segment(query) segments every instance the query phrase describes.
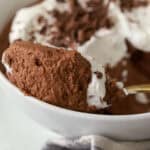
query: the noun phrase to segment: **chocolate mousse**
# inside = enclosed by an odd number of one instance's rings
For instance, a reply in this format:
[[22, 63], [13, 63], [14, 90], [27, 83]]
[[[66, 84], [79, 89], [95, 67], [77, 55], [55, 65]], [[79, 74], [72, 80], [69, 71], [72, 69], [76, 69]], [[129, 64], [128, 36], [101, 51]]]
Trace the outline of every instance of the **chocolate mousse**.
[[[134, 114], [148, 112], [150, 111], [150, 95], [145, 93], [141, 93], [129, 95], [125, 95], [124, 91], [127, 86], [138, 84], [145, 84], [150, 82], [149, 74], [150, 75], [149, 61], [150, 57], [150, 36], [149, 32], [150, 4], [148, 0], [97, 0], [43, 0], [39, 3], [30, 7], [23, 8], [16, 13], [7, 36], [9, 37], [9, 44], [13, 43], [7, 51], [3, 53], [4, 59], [9, 49], [9, 55], [13, 57], [14, 60], [18, 59], [17, 64], [14, 64], [12, 60], [6, 59], [3, 63], [5, 67], [8, 78], [25, 93], [52, 104], [66, 108], [79, 111], [95, 113], [112, 114]], [[55, 53], [59, 58], [58, 62], [67, 57], [68, 62], [64, 61], [65, 63], [60, 66], [71, 63], [70, 60], [85, 60], [89, 66], [87, 70], [86, 87], [84, 82], [83, 88], [80, 89], [80, 82], [77, 87], [84, 93], [75, 94], [69, 103], [71, 92], [70, 94], [71, 88], [66, 92], [64, 88], [65, 85], [75, 87], [75, 85], [70, 85], [67, 80], [66, 75], [66, 71], [62, 72], [61, 77], [57, 73], [57, 78], [65, 80], [58, 90], [63, 88], [62, 92], [53, 100], [46, 100], [44, 95], [50, 94], [50, 92], [46, 92], [42, 94], [44, 88], [39, 85], [44, 81], [43, 86], [49, 82], [53, 83], [54, 81], [50, 80], [46, 81], [50, 72], [46, 71], [42, 61], [50, 62], [53, 57], [46, 53], [44, 49], [50, 49], [51, 53]], [[34, 65], [29, 64], [30, 69], [25, 71], [34, 72], [34, 77], [31, 82], [32, 88], [28, 84], [28, 87], [17, 82], [25, 82], [26, 77], [33, 77], [20, 73], [26, 69], [20, 63], [28, 62], [29, 57], [20, 56], [23, 52], [24, 55], [26, 47], [30, 47], [33, 57], [37, 56], [37, 60], [33, 60]], [[39, 71], [40, 79], [37, 86], [32, 84], [38, 76], [33, 70]], [[79, 62], [74, 62], [74, 65], [77, 70], [82, 70], [81, 67]], [[72, 58], [72, 49], [79, 52], [74, 52], [74, 56], [80, 56], [80, 59]], [[38, 47], [39, 51], [39, 56], [33, 51], [33, 47]], [[13, 47], [17, 47], [16, 53], [12, 54], [11, 55]], [[17, 81], [17, 77], [14, 76], [22, 76], [21, 81]], [[34, 43], [38, 43], [47, 47], [38, 46], [33, 44]], [[33, 43], [20, 42], [14, 42], [17, 41], [31, 41]], [[21, 70], [14, 74], [15, 68]], [[62, 53], [56, 53], [57, 49], [59, 51], [65, 51]], [[52, 88], [50, 83], [46, 88]], [[68, 93], [67, 98], [62, 93]], [[73, 74], [68, 72], [72, 77], [74, 77]], [[31, 93], [32, 89], [37, 90]], [[80, 80], [73, 78], [72, 81], [76, 80]], [[76, 63], [80, 65], [76, 67]], [[23, 49], [22, 52], [18, 49]], [[60, 68], [55, 67], [56, 70]], [[1, 49], [5, 49], [3, 46]], [[18, 57], [21, 57], [20, 61]], [[51, 68], [50, 66], [45, 68]], [[80, 76], [79, 72], [77, 76]], [[59, 79], [56, 83], [59, 83]], [[44, 73], [44, 78], [42, 77]], [[35, 92], [39, 90], [40, 92]]]
[[[62, 48], [40, 46], [39, 44], [34, 44], [30, 42], [22, 42], [18, 41], [13, 44], [4, 52], [3, 57], [3, 63], [6, 69], [6, 73], [9, 80], [13, 83], [28, 96], [33, 96], [47, 103], [62, 107], [73, 110], [87, 112], [96, 113], [105, 113], [103, 112], [111, 113], [112, 107], [108, 105], [115, 105], [119, 99], [122, 99], [126, 97], [124, 90], [124, 86], [118, 87], [117, 82], [109, 78], [104, 72], [100, 72], [99, 70], [95, 71], [96, 69], [94, 65], [90, 61], [85, 58], [78, 52], [74, 50], [68, 51]], [[104, 79], [104, 87], [96, 93], [93, 92], [95, 87], [102, 86], [102, 82]], [[96, 82], [100, 81], [101, 80], [100, 86]], [[104, 91], [104, 93], [99, 95], [98, 93]], [[102, 99], [101, 95], [105, 95]], [[94, 80], [94, 85], [92, 83]], [[96, 102], [97, 96], [98, 100]]]
[[150, 75], [150, 52], [144, 52], [141, 50], [135, 47], [129, 42], [127, 41], [128, 50], [131, 55], [130, 61], [134, 64], [135, 67], [139, 69], [144, 73], [145, 73], [145, 76], [146, 74], [148, 78]]
[[44, 47], [40, 45], [35, 45], [29, 42], [15, 42], [5, 51], [4, 55], [4, 59], [3, 61], [6, 66], [6, 64], [11, 68], [7, 71], [7, 75], [10, 80], [26, 94], [29, 95], [34, 96], [46, 102], [63, 107], [77, 110], [81, 111], [89, 109], [86, 102], [87, 96], [87, 91], [88, 85], [91, 80], [91, 67], [89, 62], [76, 51], [67, 51], [63, 49], [60, 49], [52, 47]]

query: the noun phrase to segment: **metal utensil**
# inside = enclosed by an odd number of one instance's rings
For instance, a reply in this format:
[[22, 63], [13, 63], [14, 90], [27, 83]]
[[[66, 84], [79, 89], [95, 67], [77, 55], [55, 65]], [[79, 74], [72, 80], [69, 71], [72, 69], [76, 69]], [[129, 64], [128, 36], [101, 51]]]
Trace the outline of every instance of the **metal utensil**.
[[128, 93], [129, 94], [140, 93], [138, 92], [146, 93], [150, 93], [150, 84], [142, 84], [140, 85], [135, 85], [126, 87], [126, 89]]

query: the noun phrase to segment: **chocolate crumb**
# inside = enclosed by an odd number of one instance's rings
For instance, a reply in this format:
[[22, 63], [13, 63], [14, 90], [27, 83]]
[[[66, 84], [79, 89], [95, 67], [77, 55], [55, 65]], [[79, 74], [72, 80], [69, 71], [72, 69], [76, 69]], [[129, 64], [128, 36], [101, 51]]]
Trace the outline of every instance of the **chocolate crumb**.
[[47, 20], [42, 16], [40, 15], [37, 19], [37, 20], [39, 24], [43, 23], [47, 24]]
[[100, 79], [104, 76], [103, 75], [101, 72], [97, 71], [93, 73], [97, 74], [96, 75], [98, 79]]
[[149, 2], [148, 0], [120, 0], [120, 6], [122, 10], [122, 11], [129, 10], [130, 11], [134, 8], [142, 6], [146, 6], [150, 3]]
[[[112, 23], [108, 17], [108, 11], [109, 1], [108, 4], [104, 4], [104, 0], [90, 0], [87, 4], [88, 9], [90, 9], [90, 11], [85, 10], [87, 9], [82, 8], [78, 1], [76, 0], [70, 0], [64, 2], [69, 3], [71, 9], [72, 10], [68, 11], [61, 12], [57, 10], [56, 9], [50, 12], [47, 13], [55, 18], [55, 23], [49, 26], [41, 16], [38, 18], [38, 22], [41, 23], [45, 22], [45, 24], [39, 33], [44, 35], [50, 31], [50, 37], [48, 41], [49, 43], [59, 47], [72, 48], [76, 48], [77, 43], [78, 44], [82, 44], [89, 40], [94, 34], [96, 31], [102, 27], [109, 28], [112, 26]], [[54, 26], [57, 30], [55, 32], [51, 32], [51, 30]]]
[[57, 2], [64, 3], [66, 1], [64, 0], [56, 0]]
[[94, 96], [95, 95], [90, 95], [89, 98], [93, 98]]

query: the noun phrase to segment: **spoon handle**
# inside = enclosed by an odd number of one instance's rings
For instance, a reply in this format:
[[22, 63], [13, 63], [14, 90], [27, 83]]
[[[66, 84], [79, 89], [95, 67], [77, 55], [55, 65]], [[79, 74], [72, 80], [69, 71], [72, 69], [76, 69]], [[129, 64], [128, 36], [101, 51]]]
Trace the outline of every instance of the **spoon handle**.
[[150, 93], [150, 84], [144, 84], [140, 85], [135, 85], [126, 87], [126, 88], [129, 94], [130, 93], [138, 93], [139, 92]]

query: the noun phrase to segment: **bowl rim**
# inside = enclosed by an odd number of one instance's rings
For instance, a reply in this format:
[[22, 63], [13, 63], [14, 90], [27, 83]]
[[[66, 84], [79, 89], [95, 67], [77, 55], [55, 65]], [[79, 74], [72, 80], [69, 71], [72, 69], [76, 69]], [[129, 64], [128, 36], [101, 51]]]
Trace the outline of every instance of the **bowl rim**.
[[93, 120], [93, 119], [100, 120], [100, 119], [103, 120], [111, 120], [116, 121], [120, 120], [118, 121], [136, 120], [148, 118], [150, 119], [150, 112], [143, 113], [139, 114], [120, 115], [112, 115], [98, 114], [94, 114], [83, 112], [76, 111], [67, 109], [57, 106], [50, 104], [47, 103], [37, 99], [37, 98], [30, 96], [26, 96], [14, 85], [10, 82], [4, 74], [0, 71], [0, 81], [2, 81], [5, 85], [3, 86], [7, 86], [11, 88], [13, 92], [14, 92], [22, 96], [23, 96], [29, 100], [30, 98], [30, 102], [40, 105], [46, 109], [50, 109], [54, 111], [56, 111], [62, 113], [66, 115], [71, 115], [73, 117], [78, 117], [85, 118]]

